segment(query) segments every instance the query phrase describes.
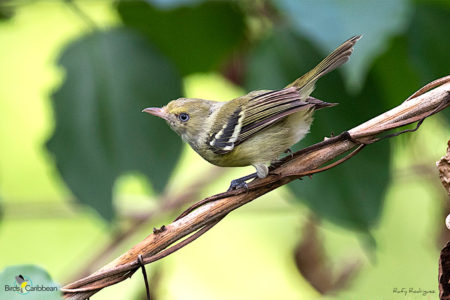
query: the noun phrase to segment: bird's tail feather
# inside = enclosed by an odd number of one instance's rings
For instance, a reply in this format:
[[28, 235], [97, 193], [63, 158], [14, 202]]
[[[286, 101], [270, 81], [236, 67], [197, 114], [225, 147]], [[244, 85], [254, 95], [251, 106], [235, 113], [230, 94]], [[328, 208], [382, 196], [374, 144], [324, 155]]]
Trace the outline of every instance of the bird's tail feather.
[[346, 62], [349, 58], [353, 51], [353, 47], [358, 40], [362, 37], [360, 34], [349, 39], [343, 43], [324, 59], [314, 68], [310, 71], [299, 78], [286, 87], [295, 87], [300, 91], [301, 95], [305, 97], [310, 95], [314, 88], [315, 82], [321, 77], [337, 68]]
[[325, 102], [316, 98], [309, 96], [306, 101], [307, 102], [314, 105], [314, 110], [317, 110], [328, 107], [332, 107], [338, 105], [338, 103], [333, 103]]

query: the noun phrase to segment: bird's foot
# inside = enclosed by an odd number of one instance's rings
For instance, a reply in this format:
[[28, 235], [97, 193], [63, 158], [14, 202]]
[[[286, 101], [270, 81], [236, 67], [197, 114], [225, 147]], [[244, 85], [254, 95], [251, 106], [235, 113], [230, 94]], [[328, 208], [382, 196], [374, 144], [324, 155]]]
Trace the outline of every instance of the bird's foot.
[[254, 173], [237, 179], [232, 180], [229, 187], [227, 191], [237, 190], [243, 188], [246, 190], [248, 190], [248, 185], [246, 181], [257, 177], [256, 173]]
[[248, 185], [244, 179], [243, 181], [240, 177], [239, 179], [232, 180], [228, 189], [228, 191], [237, 190], [237, 189], [246, 188], [244, 189], [248, 190]]
[[293, 157], [293, 151], [289, 148], [285, 150], [284, 153], [288, 154], [292, 159]]

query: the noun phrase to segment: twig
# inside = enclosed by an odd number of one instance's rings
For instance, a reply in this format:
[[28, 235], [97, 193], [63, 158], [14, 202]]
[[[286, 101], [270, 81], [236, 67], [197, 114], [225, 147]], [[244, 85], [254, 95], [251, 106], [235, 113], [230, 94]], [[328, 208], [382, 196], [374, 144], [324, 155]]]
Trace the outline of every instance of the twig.
[[[137, 269], [141, 264], [138, 262], [132, 262], [117, 268], [111, 271], [101, 272], [93, 276], [90, 276], [83, 279], [77, 281], [64, 287], [63, 292], [68, 292], [75, 293], [93, 291], [97, 290], [104, 287], [100, 285], [96, 285], [83, 288], [71, 288], [71, 286], [78, 285], [86, 285], [107, 277], [110, 275], [112, 276], [122, 274], [123, 272], [123, 279], [117, 278], [115, 283], [127, 278], [131, 276]], [[163, 250], [157, 254], [143, 259], [143, 263], [146, 264], [153, 262], [165, 257], [174, 252], [180, 249], [191, 242], [195, 240], [206, 232], [220, 221], [224, 216], [214, 220], [204, 226], [199, 230], [184, 240], [171, 247], [167, 249]]]
[[[147, 236], [144, 240], [122, 255], [90, 276], [67, 285], [62, 290], [66, 299], [84, 299], [89, 297], [105, 287], [124, 280], [132, 275], [139, 267], [136, 261], [139, 254], [144, 255], [144, 262], [149, 263], [166, 256], [191, 242], [216, 224], [230, 212], [270, 191], [312, 172], [325, 171], [321, 166], [333, 160], [358, 146], [360, 151], [364, 145], [379, 141], [378, 134], [412, 123], [421, 122], [427, 117], [450, 106], [450, 75], [439, 81], [440, 86], [430, 91], [427, 90], [435, 86], [434, 82], [420, 90], [414, 97], [387, 112], [364, 123], [335, 138], [331, 138], [296, 153], [291, 157], [284, 158], [280, 165], [270, 172], [266, 178], [255, 180], [249, 183], [247, 191], [244, 189], [218, 194], [201, 201], [208, 202], [190, 213], [166, 226], [164, 231]], [[330, 165], [332, 167], [343, 162], [345, 158]], [[185, 240], [178, 242], [186, 236], [195, 233]], [[177, 242], [174, 246], [168, 247]]]
[[86, 276], [92, 271], [92, 267], [102, 261], [123, 244], [131, 236], [154, 221], [155, 216], [159, 217], [164, 213], [177, 211], [197, 197], [206, 185], [223, 174], [224, 169], [218, 168], [213, 168], [202, 176], [196, 179], [194, 182], [184, 189], [182, 193], [178, 194], [174, 194], [170, 193], [162, 196], [157, 207], [133, 219], [128, 228], [117, 233], [109, 243], [104, 246], [102, 250], [101, 250], [85, 264], [86, 267], [79, 271], [77, 275], [74, 279]]
[[138, 262], [141, 267], [142, 272], [145, 285], [146, 289], [146, 294], [147, 300], [150, 300], [150, 290], [149, 286], [148, 279], [145, 267], [145, 264], [143, 260], [143, 256], [140, 254], [138, 257]]

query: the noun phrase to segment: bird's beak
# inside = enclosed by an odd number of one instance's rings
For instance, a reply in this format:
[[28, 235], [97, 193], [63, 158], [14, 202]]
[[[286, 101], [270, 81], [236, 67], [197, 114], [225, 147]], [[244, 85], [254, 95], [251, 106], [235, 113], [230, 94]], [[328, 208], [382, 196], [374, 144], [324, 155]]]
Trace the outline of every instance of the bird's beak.
[[142, 110], [142, 112], [145, 112], [161, 118], [166, 120], [168, 119], [168, 115], [167, 114], [164, 110], [165, 109], [159, 108], [150, 107]]

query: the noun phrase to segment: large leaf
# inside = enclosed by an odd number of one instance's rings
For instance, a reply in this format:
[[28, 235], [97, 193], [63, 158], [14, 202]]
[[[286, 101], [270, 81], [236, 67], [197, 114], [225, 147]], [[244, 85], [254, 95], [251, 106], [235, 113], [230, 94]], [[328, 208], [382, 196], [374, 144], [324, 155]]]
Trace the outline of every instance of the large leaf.
[[421, 73], [424, 84], [439, 77], [449, 75], [450, 71], [449, 51], [450, 47], [450, 10], [449, 6], [441, 6], [419, 5], [415, 12], [409, 33], [411, 55], [413, 64], [418, 68], [420, 75]]
[[376, 80], [382, 94], [381, 100], [392, 107], [397, 105], [418, 89], [423, 85], [420, 80], [419, 75], [411, 63], [411, 59], [407, 36], [401, 36], [392, 40], [387, 51], [386, 51], [374, 61], [373, 70], [375, 74]]
[[291, 0], [276, 0], [276, 5], [289, 19], [295, 29], [319, 46], [323, 54], [331, 51], [340, 43], [352, 36], [358, 34], [364, 34], [364, 39], [360, 41], [356, 47], [359, 55], [353, 58], [352, 64], [344, 68], [350, 87], [362, 87], [365, 75], [373, 59], [384, 50], [390, 37], [400, 33], [405, 30], [411, 15], [410, 3], [406, 0], [398, 0], [394, 1], [386, 0], [343, 0], [339, 1], [331, 0], [307, 0], [303, 1]]
[[181, 146], [179, 139], [162, 120], [141, 113], [142, 109], [149, 106], [162, 106], [172, 99], [179, 97], [181, 93], [180, 77], [175, 73], [171, 65], [149, 45], [146, 40], [129, 31], [115, 29], [105, 32], [98, 32], [85, 36], [69, 45], [64, 51], [59, 62], [66, 72], [65, 82], [53, 96], [53, 104], [56, 121], [56, 129], [48, 144], [48, 148], [53, 154], [62, 177], [77, 198], [81, 201], [95, 208], [103, 217], [110, 219], [113, 214], [111, 200], [114, 181], [120, 174], [131, 170], [140, 172], [148, 177], [157, 191], [162, 191], [179, 157]]
[[[443, 2], [434, 5], [426, 4], [417, 6], [408, 36], [410, 41], [410, 45], [411, 61], [420, 75], [422, 85], [440, 77], [446, 76], [450, 74], [450, 62], [449, 58], [450, 40], [450, 4]], [[450, 110], [446, 109], [442, 114], [447, 116], [447, 120], [450, 120]]]
[[[293, 192], [298, 195], [300, 200], [306, 203], [319, 215], [339, 224], [361, 230], [367, 230], [378, 218], [381, 211], [384, 192], [388, 184], [390, 165], [389, 142], [382, 142], [368, 147], [350, 161], [331, 170], [313, 176], [312, 180], [307, 178], [302, 181], [295, 181], [289, 185]], [[275, 30], [272, 37], [262, 43], [250, 53], [247, 80], [249, 89], [276, 88], [281, 88], [313, 67], [321, 58], [311, 44], [285, 29]], [[341, 102], [339, 106], [317, 112], [311, 131], [307, 138], [298, 145], [305, 146], [323, 140], [323, 137], [346, 130], [384, 111], [387, 107], [382, 101], [375, 83], [369, 75], [368, 83], [357, 97], [346, 92], [338, 72], [334, 72], [319, 80], [317, 90], [312, 94], [317, 98], [332, 102]], [[360, 55], [357, 49], [348, 63], [352, 65], [354, 57]]]
[[154, 6], [142, 1], [120, 1], [117, 7], [119, 14], [126, 25], [136, 29], [145, 34], [157, 48], [174, 62], [182, 74], [211, 71], [217, 68], [243, 40], [245, 31], [244, 15], [233, 2], [225, 2], [217, 1], [200, 3], [196, 5], [177, 7], [169, 10]]
[[[17, 300], [29, 299], [32, 300], [43, 300], [41, 299], [52, 300], [63, 299], [61, 294], [59, 285], [53, 281], [47, 272], [38, 266], [32, 265], [18, 265], [16, 266], [11, 266], [4, 269], [0, 274], [0, 281], [1, 285], [0, 294], [0, 299]], [[20, 283], [23, 285], [21, 290]]]
[[[445, 6], [441, 5], [419, 5], [407, 34], [394, 39], [387, 51], [376, 59], [373, 66], [376, 73], [377, 82], [382, 86], [383, 98], [393, 106], [397, 104], [418, 89], [433, 80], [450, 74], [450, 62], [448, 59], [448, 49], [450, 49], [450, 39], [444, 37], [450, 36], [450, 5]], [[450, 110], [444, 110], [441, 114], [450, 117]]]

